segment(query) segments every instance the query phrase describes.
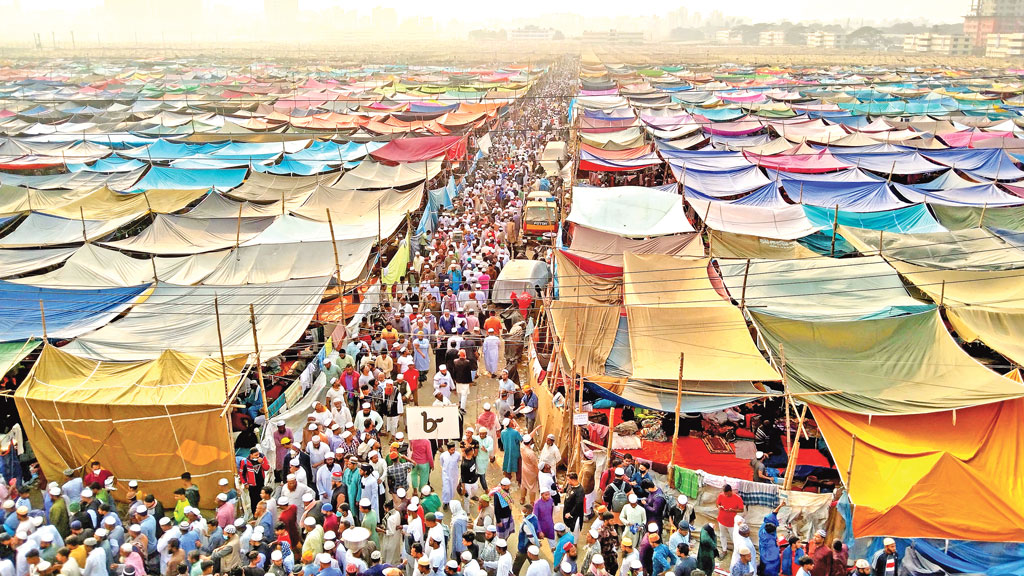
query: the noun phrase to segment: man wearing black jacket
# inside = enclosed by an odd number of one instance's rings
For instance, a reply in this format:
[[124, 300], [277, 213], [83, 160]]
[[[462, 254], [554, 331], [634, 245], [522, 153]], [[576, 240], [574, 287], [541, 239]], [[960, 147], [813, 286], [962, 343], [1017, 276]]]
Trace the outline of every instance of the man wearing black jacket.
[[584, 491], [579, 481], [577, 473], [571, 471], [567, 476], [567, 483], [564, 490], [563, 519], [570, 533], [576, 534], [578, 530], [582, 527], [584, 512], [584, 500], [585, 496]]

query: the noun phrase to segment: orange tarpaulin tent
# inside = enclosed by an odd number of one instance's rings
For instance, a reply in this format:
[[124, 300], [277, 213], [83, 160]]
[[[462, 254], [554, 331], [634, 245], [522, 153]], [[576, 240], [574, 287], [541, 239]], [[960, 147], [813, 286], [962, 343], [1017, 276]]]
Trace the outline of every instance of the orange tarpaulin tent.
[[[1015, 399], [951, 411], [909, 415], [871, 417], [814, 406], [813, 413], [846, 484], [853, 504], [853, 530], [856, 537], [879, 536], [939, 538], [980, 541], [1024, 541], [1024, 461], [1020, 456], [1024, 451], [1024, 399]], [[853, 451], [849, 476], [847, 471]]]

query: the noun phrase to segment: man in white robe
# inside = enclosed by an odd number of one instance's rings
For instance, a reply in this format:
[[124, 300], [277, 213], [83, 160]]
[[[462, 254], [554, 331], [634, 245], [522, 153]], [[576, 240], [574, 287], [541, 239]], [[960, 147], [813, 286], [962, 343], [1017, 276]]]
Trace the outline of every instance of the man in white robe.
[[461, 454], [456, 451], [456, 446], [454, 442], [450, 442], [447, 446], [447, 450], [440, 455], [440, 464], [442, 480], [442, 489], [441, 498], [442, 502], [448, 502], [454, 499], [456, 494], [456, 487], [459, 482], [460, 464]]
[[492, 375], [497, 373], [498, 368], [500, 345], [501, 345], [500, 338], [494, 332], [494, 328], [488, 329], [488, 335], [484, 338], [482, 346], [485, 370]]

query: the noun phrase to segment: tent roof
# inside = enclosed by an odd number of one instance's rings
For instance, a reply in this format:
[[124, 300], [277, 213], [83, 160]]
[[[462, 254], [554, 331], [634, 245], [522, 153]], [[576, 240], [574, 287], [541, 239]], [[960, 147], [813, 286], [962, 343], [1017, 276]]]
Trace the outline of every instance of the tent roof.
[[895, 317], [852, 321], [804, 320], [778, 317], [749, 309], [767, 344], [778, 355], [783, 344], [786, 352], [786, 372], [791, 390], [797, 395], [804, 392], [842, 391], [838, 394], [810, 396], [805, 399], [816, 405], [862, 414], [916, 414], [949, 410], [1010, 399], [1024, 396], [1024, 387], [990, 371], [965, 353], [947, 332], [936, 310]]
[[[33, 401], [58, 402], [81, 404], [136, 406], [188, 405], [193, 406], [221, 406], [226, 398], [221, 364], [219, 358], [193, 356], [172, 350], [164, 350], [153, 360], [133, 362], [103, 362], [80, 357], [55, 347], [46, 345], [31, 372], [17, 392], [17, 396]], [[237, 383], [246, 364], [247, 356], [233, 356], [227, 360], [229, 386]]]
[[815, 406], [812, 412], [836, 462], [851, 462], [851, 477], [844, 478], [854, 505], [852, 530], [855, 536], [886, 536], [1004, 542], [1024, 542], [1024, 512], [1020, 505], [1024, 498], [1024, 464], [1018, 456], [1024, 449], [1024, 400], [1017, 399], [960, 409], [955, 412], [871, 417]]
[[635, 255], [627, 253], [624, 257], [624, 296], [629, 322], [633, 377], [651, 380], [670, 380], [678, 377], [680, 354], [686, 354], [682, 377], [687, 380], [716, 381], [749, 381], [778, 380], [779, 376], [754, 345], [742, 313], [716, 291], [708, 275], [710, 260], [656, 255]]
[[283, 352], [299, 339], [313, 317], [330, 277], [317, 277], [268, 284], [241, 286], [180, 286], [165, 284], [158, 285], [146, 301], [137, 305], [123, 318], [89, 334], [77, 338], [62, 349], [70, 353], [103, 360], [122, 361], [150, 360], [158, 358], [166, 349], [183, 350], [195, 355], [216, 356], [219, 352], [214, 300], [218, 304], [224, 351], [230, 355], [254, 353], [249, 306], [254, 305], [262, 357], [271, 357]]
[[[632, 237], [645, 237], [694, 232], [685, 215], [681, 197], [677, 194], [653, 188], [630, 186], [603, 188], [578, 186], [573, 188], [573, 205], [567, 220], [601, 231]], [[630, 218], [624, 219], [620, 216], [625, 213], [630, 214]]]
[[921, 312], [935, 307], [911, 298], [897, 274], [880, 256], [867, 256], [856, 258], [832, 259], [811, 258], [792, 260], [751, 260], [748, 267], [746, 260], [717, 260], [723, 279], [735, 301], [744, 298], [747, 306], [757, 307], [759, 312], [779, 317], [812, 320], [840, 319], [849, 320], [875, 318]]

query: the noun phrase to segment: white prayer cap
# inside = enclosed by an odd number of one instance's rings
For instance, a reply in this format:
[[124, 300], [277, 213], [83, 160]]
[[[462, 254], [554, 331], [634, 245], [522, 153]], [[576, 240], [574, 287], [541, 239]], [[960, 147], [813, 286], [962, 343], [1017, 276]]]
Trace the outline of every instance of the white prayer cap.
[[740, 555], [746, 555], [751, 554], [751, 551], [749, 547], [745, 546], [741, 546], [736, 552]]
[[565, 574], [572, 574], [572, 569], [571, 565], [567, 562], [562, 562], [560, 568], [561, 572]]
[[227, 494], [225, 493], [219, 493], [216, 497], [217, 500], [221, 502], [226, 502], [227, 500]]
[[677, 501], [680, 506], [684, 506], [688, 504], [688, 499], [686, 495], [680, 495], [677, 499]]
[[332, 557], [328, 554], [324, 553], [320, 553], [317, 557], [317, 562], [323, 564], [327, 564], [331, 563]]
[[316, 526], [316, 520], [312, 517], [307, 517], [304, 521], [304, 525], [310, 527]]
[[540, 552], [539, 548], [535, 545], [531, 545], [528, 549], [528, 553], [534, 555], [538, 555], [539, 557]]
[[274, 561], [281, 561], [283, 558], [282, 552], [279, 550], [274, 550], [271, 554], [271, 560]]
[[287, 497], [283, 496], [281, 496], [276, 501], [278, 506], [286, 506], [289, 502]]
[[614, 472], [616, 476], [620, 476], [625, 474], [625, 472], [623, 468], [619, 467], [617, 468], [616, 468]]
[[506, 540], [502, 538], [499, 538], [494, 541], [496, 547], [505, 548], [507, 548], [508, 545]]
[[603, 565], [604, 563], [604, 559], [602, 555], [600, 554], [595, 554], [592, 558], [591, 562], [594, 564], [599, 565]]
[[308, 503], [314, 501], [314, 497], [312, 493], [308, 492], [303, 495], [302, 500], [304, 503]]
[[630, 493], [628, 497], [628, 502], [631, 503], [636, 503], [638, 499], [637, 498], [636, 494], [632, 493]]

